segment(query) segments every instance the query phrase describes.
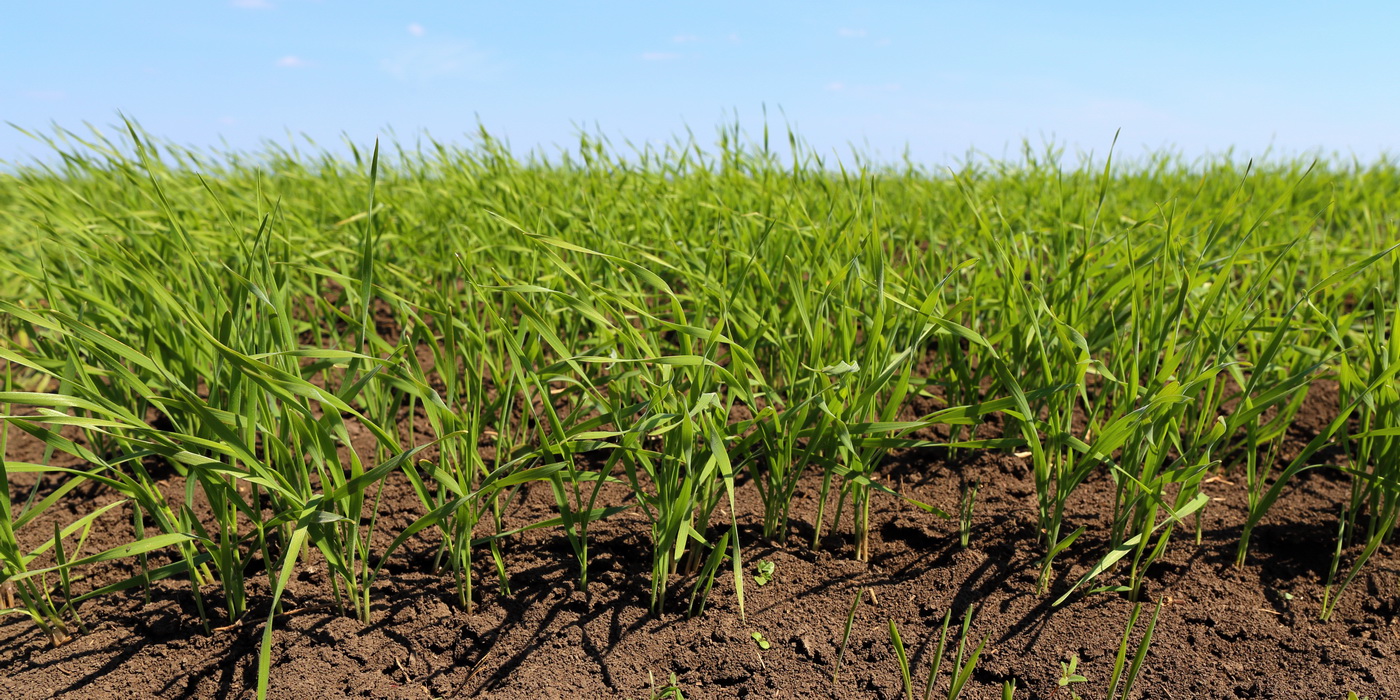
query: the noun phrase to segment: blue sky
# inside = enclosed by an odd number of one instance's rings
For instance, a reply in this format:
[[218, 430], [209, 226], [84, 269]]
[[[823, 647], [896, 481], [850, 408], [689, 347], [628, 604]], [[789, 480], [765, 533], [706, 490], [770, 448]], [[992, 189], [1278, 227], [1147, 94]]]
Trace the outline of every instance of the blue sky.
[[[518, 150], [569, 146], [582, 125], [637, 142], [668, 138], [690, 127], [704, 143], [735, 113], [749, 132], [760, 131], [764, 105], [774, 126], [791, 123], [813, 146], [826, 153], [849, 153], [851, 145], [887, 161], [905, 150], [925, 165], [948, 164], [974, 147], [992, 155], [1015, 154], [1023, 137], [1038, 145], [1052, 138], [1072, 151], [1103, 152], [1121, 127], [1120, 153], [1171, 147], [1191, 157], [1232, 148], [1249, 155], [1334, 151], [1367, 159], [1395, 151], [1400, 111], [1399, 2], [1171, 2], [828, 3], [824, 2], [337, 2], [333, 0], [210, 0], [202, 2], [27, 2], [10, 4], [0, 31], [0, 119], [31, 129], [113, 124], [120, 110], [156, 135], [189, 145], [247, 148], [297, 131], [333, 147], [342, 134], [365, 144], [390, 127], [404, 140], [425, 129], [440, 140], [466, 142], [479, 121]], [[0, 160], [15, 162], [43, 152], [13, 129], [0, 129]]]

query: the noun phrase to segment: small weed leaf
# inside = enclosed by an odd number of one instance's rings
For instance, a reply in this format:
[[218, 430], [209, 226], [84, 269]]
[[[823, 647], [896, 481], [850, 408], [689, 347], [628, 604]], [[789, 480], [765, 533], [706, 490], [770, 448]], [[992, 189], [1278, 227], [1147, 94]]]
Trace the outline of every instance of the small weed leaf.
[[762, 560], [757, 563], [754, 578], [755, 583], [760, 586], [768, 584], [773, 578], [776, 567], [774, 563], [768, 560]]

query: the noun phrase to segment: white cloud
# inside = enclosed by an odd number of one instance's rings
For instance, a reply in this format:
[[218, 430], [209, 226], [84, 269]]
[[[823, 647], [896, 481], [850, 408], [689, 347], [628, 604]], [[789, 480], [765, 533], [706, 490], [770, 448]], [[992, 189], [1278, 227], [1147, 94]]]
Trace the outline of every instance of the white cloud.
[[310, 65], [307, 61], [295, 55], [289, 55], [279, 58], [276, 62], [276, 66], [284, 68], [303, 68]]
[[420, 24], [415, 22], [408, 24], [407, 29], [408, 33], [416, 37], [420, 37], [426, 35], [426, 29]]
[[494, 70], [487, 53], [478, 49], [471, 42], [423, 40], [381, 61], [381, 70], [398, 80], [420, 82], [451, 75], [467, 74], [476, 78], [488, 77]]
[[690, 34], [679, 34], [672, 37], [671, 42], [678, 44], [695, 43], [701, 41], [698, 36]]
[[642, 60], [649, 61], [668, 61], [680, 58], [680, 54], [672, 52], [646, 52], [641, 54]]
[[866, 29], [852, 28], [847, 28], [843, 27], [838, 30], [838, 35], [842, 37], [851, 38], [861, 38], [866, 37], [868, 33]]
[[230, 0], [230, 5], [236, 8], [254, 10], [270, 9], [274, 6], [267, 0]]

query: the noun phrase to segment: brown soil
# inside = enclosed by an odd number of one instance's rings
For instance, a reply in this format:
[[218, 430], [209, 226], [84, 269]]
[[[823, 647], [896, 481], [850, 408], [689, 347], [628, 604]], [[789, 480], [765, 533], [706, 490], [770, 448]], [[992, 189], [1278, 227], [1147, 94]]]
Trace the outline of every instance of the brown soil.
[[[746, 566], [746, 618], [741, 618], [730, 577], [721, 574], [703, 617], [685, 618], [686, 579], [672, 585], [672, 608], [658, 618], [648, 615], [648, 523], [635, 509], [593, 526], [588, 594], [579, 591], [573, 554], [558, 531], [527, 532], [504, 545], [511, 593], [502, 595], [487, 557], [478, 557], [479, 604], [470, 616], [457, 603], [450, 575], [430, 573], [431, 536], [396, 554], [374, 590], [374, 622], [366, 626], [335, 612], [323, 565], [301, 564], [276, 625], [271, 698], [367, 697], [644, 698], [674, 675], [687, 698], [770, 697], [897, 698], [903, 695], [887, 622], [897, 621], [921, 689], [943, 614], [977, 606], [970, 637], [990, 641], [964, 698], [997, 698], [1002, 680], [1018, 679], [1017, 698], [1055, 698], [1061, 662], [1077, 654], [1085, 697], [1103, 697], [1131, 604], [1118, 593], [1075, 597], [1060, 609], [1050, 603], [1101, 556], [1114, 485], [1100, 474], [1071, 498], [1067, 528], [1085, 524], [1090, 532], [1058, 560], [1050, 594], [1038, 595], [1034, 488], [1024, 460], [1007, 454], [901, 454], [884, 469], [886, 482], [913, 497], [955, 512], [962, 482], [982, 482], [970, 548], [959, 547], [956, 520], [942, 520], [888, 497], [875, 501], [870, 563], [853, 561], [848, 521], [815, 552], [809, 550], [819, 479], [805, 480], [794, 499], [791, 538], [782, 546], [761, 539], [757, 491], [745, 482], [738, 493]], [[1211, 480], [1200, 545], [1182, 531], [1149, 574], [1148, 596], [1167, 600], [1135, 696], [1147, 698], [1343, 698], [1348, 690], [1373, 698], [1393, 697], [1400, 684], [1400, 626], [1396, 625], [1400, 564], [1392, 547], [1382, 547], [1348, 591], [1328, 624], [1317, 620], [1334, 541], [1336, 512], [1349, 486], [1332, 472], [1314, 469], [1297, 478], [1255, 533], [1249, 563], [1240, 571], [1231, 566], [1245, 511], [1243, 485]], [[268, 602], [265, 573], [250, 567], [253, 608], [243, 624], [204, 633], [187, 581], [168, 581], [89, 602], [80, 609], [90, 631], [55, 649], [23, 616], [0, 617], [0, 698], [245, 698], [254, 695], [258, 643]], [[52, 533], [51, 519], [66, 523], [115, 498], [101, 489], [82, 487], [21, 532], [32, 548]], [[423, 511], [405, 480], [393, 479], [382, 498], [379, 545]], [[546, 487], [526, 488], [510, 509], [508, 526], [553, 516], [553, 498]], [[116, 507], [95, 528], [86, 553], [131, 541], [130, 512]], [[857, 588], [870, 590], [859, 609], [837, 681], [831, 678], [846, 614]], [[132, 561], [93, 568], [78, 591], [130, 576]], [[42, 461], [35, 444], [12, 429], [9, 459]], [[762, 558], [776, 563], [776, 580], [760, 588], [750, 575]], [[225, 624], [216, 586], [203, 590], [216, 628]], [[1315, 429], [1320, 404], [1310, 400], [1296, 426]], [[35, 481], [14, 477], [11, 497], [25, 499]], [[184, 483], [167, 473], [161, 486], [177, 497]], [[760, 632], [772, 646], [760, 651], [750, 633]], [[1134, 649], [1151, 610], [1147, 607], [1133, 638]]]

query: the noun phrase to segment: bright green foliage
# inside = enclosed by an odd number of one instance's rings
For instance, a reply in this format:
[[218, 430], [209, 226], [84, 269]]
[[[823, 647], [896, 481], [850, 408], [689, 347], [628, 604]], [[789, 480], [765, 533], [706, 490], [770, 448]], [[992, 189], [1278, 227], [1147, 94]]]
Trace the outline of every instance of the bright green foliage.
[[1077, 672], [1079, 660], [1078, 655], [1071, 655], [1069, 662], [1060, 662], [1061, 671], [1060, 676], [1056, 681], [1057, 687], [1061, 689], [1073, 699], [1077, 700], [1081, 697], [1074, 690], [1075, 684], [1085, 683], [1089, 679]]
[[[686, 139], [622, 156], [591, 135], [555, 157], [520, 159], [484, 132], [469, 149], [430, 141], [337, 154], [271, 146], [259, 153], [200, 153], [155, 140], [133, 126], [120, 133], [55, 134], [48, 165], [11, 166], [0, 179], [0, 420], [45, 445], [43, 460], [3, 463], [0, 482], [0, 600], [58, 642], [82, 629], [81, 602], [169, 577], [190, 580], [202, 617], [276, 616], [281, 593], [299, 561], [323, 563], [345, 614], [371, 621], [373, 585], [391, 554], [431, 530], [434, 566], [451, 575], [464, 609], [479, 597], [473, 571], [485, 565], [509, 595], [506, 516], [525, 488], [551, 493], [558, 515], [522, 527], [554, 529], [569, 545], [581, 589], [589, 589], [590, 525], [628, 510], [646, 521], [652, 612], [675, 610], [671, 587], [688, 582], [687, 614], [699, 614], [726, 566], [743, 611], [742, 521], [753, 517], [765, 538], [784, 543], [800, 478], [820, 478], [811, 547], [849, 536], [849, 556], [872, 557], [871, 502], [886, 497], [946, 518], [881, 478], [890, 451], [938, 447], [953, 452], [991, 449], [1022, 455], [1034, 479], [1043, 587], [1084, 530], [1065, 506], [1086, 479], [1111, 478], [1117, 493], [1106, 550], [1071, 590], [1113, 590], [1140, 600], [1148, 570], [1181, 531], [1199, 533], [1211, 473], [1237, 473], [1250, 509], [1236, 558], [1245, 561], [1251, 533], [1299, 471], [1333, 465], [1353, 478], [1324, 616], [1400, 519], [1400, 289], [1394, 202], [1400, 200], [1400, 171], [1393, 164], [1185, 162], [1168, 154], [1070, 164], [1053, 148], [1006, 162], [968, 161], [950, 172], [827, 161], [791, 135], [782, 155], [726, 126], [716, 151]], [[83, 484], [104, 488], [131, 517], [131, 543], [101, 552], [85, 552], [86, 535], [103, 510], [34, 535], [36, 518]], [[1338, 382], [1338, 417], [1298, 454], [1276, 459], [1310, 388], [1327, 379]], [[421, 501], [421, 516], [399, 532], [384, 533], [377, 501], [390, 479], [404, 479]], [[78, 578], [85, 566], [121, 558], [136, 562], [133, 577], [89, 591]], [[737, 512], [736, 488], [757, 489], [763, 512]], [[208, 583], [221, 588], [222, 611], [208, 609], [198, 591]], [[965, 546], [976, 497], [971, 490], [959, 509]], [[272, 600], [249, 599], [252, 577], [266, 577]], [[273, 625], [268, 624], [260, 673], [265, 690]], [[179, 489], [156, 488], [168, 473]]]
[[1124, 630], [1110, 679], [1108, 696], [1109, 700], [1127, 700], [1131, 695], [1132, 688], [1142, 668], [1143, 662], [1150, 647], [1153, 634], [1165, 600], [1159, 599], [1157, 606], [1129, 665], [1125, 668], [1131, 635], [1141, 612], [1141, 603], [1135, 604]]
[[960, 544], [964, 549], [970, 545], [972, 522], [975, 511], [977, 494], [980, 486], [978, 482], [974, 481], [964, 485], [959, 507], [959, 536]]
[[775, 574], [776, 566], [773, 562], [766, 560], [762, 560], [757, 563], [754, 578], [756, 585], [763, 586], [772, 581]]
[[679, 685], [675, 674], [671, 672], [669, 683], [660, 689], [656, 689], [654, 679], [648, 671], [649, 678], [652, 678], [652, 684], [653, 691], [651, 696], [651, 700], [685, 700], [685, 696]]
[[[957, 655], [950, 668], [949, 686], [946, 696], [947, 700], [955, 700], [959, 698], [976, 667], [988, 640], [985, 636], [966, 658], [968, 637], [973, 610], [968, 608], [963, 618], [961, 630], [956, 641]], [[902, 638], [894, 619], [888, 621], [889, 634], [901, 674], [906, 699], [914, 700], [915, 691], [911, 675], [911, 664]], [[949, 623], [951, 619], [951, 609], [945, 615], [939, 640], [927, 677], [922, 696], [923, 700], [929, 700], [941, 671], [948, 641]]]

